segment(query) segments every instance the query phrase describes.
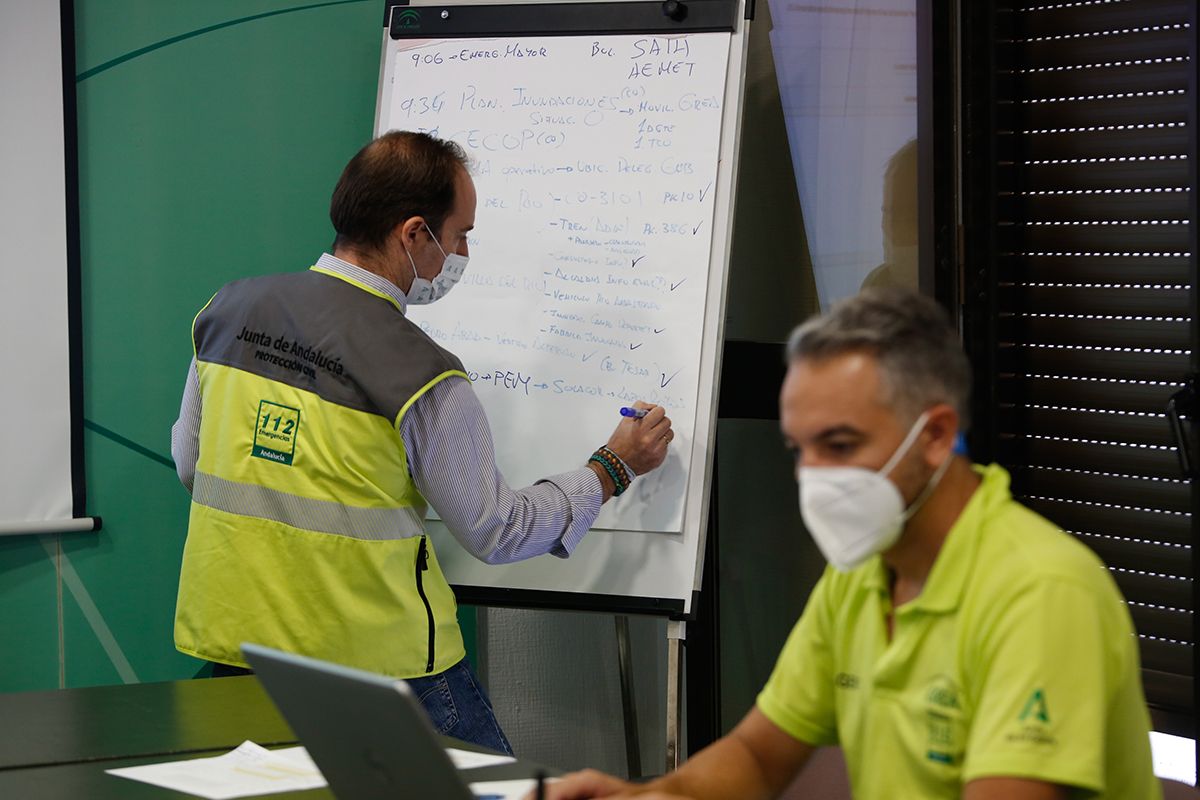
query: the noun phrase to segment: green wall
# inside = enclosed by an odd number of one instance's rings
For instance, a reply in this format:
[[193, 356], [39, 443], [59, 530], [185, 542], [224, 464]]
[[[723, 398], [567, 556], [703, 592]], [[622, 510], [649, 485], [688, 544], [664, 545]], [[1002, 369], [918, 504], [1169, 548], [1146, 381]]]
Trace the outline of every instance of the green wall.
[[86, 471], [90, 514], [103, 516], [104, 529], [97, 534], [0, 538], [0, 692], [191, 677], [201, 664], [174, 651], [171, 625], [189, 501], [170, 463], [170, 437], [191, 352], [191, 318], [223, 282], [245, 275], [304, 269], [333, 239], [326, 204], [343, 164], [372, 134], [382, 27], [382, 0], [295, 3], [276, 0], [207, 0], [198, 4], [158, 0], [75, 0], [80, 171]]
[[[169, 441], [190, 353], [189, 330], [192, 316], [224, 281], [251, 274], [299, 269], [309, 265], [333, 238], [326, 211], [329, 194], [343, 164], [372, 133], [384, 0], [343, 0], [300, 3], [277, 0], [75, 0], [83, 284], [85, 431], [88, 512], [104, 517], [104, 529], [96, 534], [0, 538], [0, 691], [183, 678], [195, 673], [200, 663], [174, 652], [172, 622], [188, 501], [170, 463]], [[753, 27], [745, 116], [742, 185], [755, 187], [740, 197], [727, 326], [728, 338], [778, 342], [815, 302], [794, 184], [787, 169], [787, 148], [767, 33], [766, 5], [759, 3], [763, 23]], [[743, 616], [757, 594], [794, 581], [789, 575], [763, 582], [779, 560], [775, 549], [723, 557], [721, 593], [748, 632], [722, 641], [726, 690], [733, 704], [749, 702], [794, 614]], [[463, 620], [469, 648], [474, 639], [474, 614], [468, 609]], [[794, 489], [780, 490], [781, 508], [794, 509]], [[770, 426], [763, 445], [778, 451], [775, 430]], [[801, 603], [808, 586], [791, 589]], [[778, 267], [792, 262], [804, 266], [795, 272]]]

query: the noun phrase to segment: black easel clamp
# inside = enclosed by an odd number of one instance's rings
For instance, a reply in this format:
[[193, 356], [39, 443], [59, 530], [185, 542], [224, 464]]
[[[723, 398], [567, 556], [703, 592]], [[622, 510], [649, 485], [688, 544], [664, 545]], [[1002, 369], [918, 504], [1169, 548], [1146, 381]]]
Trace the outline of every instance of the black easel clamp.
[[681, 22], [686, 18], [688, 11], [687, 6], [679, 0], [665, 0], [662, 4], [663, 15], [677, 22]]

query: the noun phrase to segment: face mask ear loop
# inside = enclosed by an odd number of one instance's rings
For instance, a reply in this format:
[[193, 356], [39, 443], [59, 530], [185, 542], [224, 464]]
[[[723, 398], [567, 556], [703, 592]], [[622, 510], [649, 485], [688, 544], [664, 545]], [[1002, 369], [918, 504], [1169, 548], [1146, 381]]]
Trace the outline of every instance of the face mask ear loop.
[[924, 424], [930, 415], [928, 410], [921, 414], [910, 429], [905, 438], [885, 465], [878, 471], [881, 476], [887, 477], [911, 447], [923, 429]]
[[[419, 279], [419, 276], [415, 267], [415, 262], [412, 257], [411, 253], [406, 246], [405, 247], [402, 242], [402, 246], [410, 263], [411, 268], [413, 273], [414, 281]], [[424, 227], [428, 230], [428, 224], [422, 223]]]
[[952, 451], [943, 461], [920, 494], [903, 514], [902, 519], [905, 522], [913, 516], [929, 498], [948, 469], [954, 457], [954, 453]]
[[414, 281], [420, 278], [415, 268], [415, 263], [412, 257], [410, 252], [405, 248], [406, 256], [407, 256], [410, 262], [410, 266], [413, 272]]
[[441, 245], [437, 238], [427, 224], [425, 224], [425, 229], [429, 234], [431, 238], [435, 243], [442, 255], [444, 259], [448, 257], [447, 253]]

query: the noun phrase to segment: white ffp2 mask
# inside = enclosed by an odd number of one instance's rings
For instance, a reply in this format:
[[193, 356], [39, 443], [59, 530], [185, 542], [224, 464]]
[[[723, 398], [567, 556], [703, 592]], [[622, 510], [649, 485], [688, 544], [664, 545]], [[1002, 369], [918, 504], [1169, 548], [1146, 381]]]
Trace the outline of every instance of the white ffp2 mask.
[[885, 551], [896, 542], [906, 522], [920, 507], [936, 487], [951, 462], [952, 454], [947, 456], [913, 504], [905, 510], [903, 498], [896, 486], [886, 477], [912, 446], [928, 418], [926, 411], [917, 420], [888, 462], [878, 471], [853, 466], [799, 467], [797, 471], [801, 515], [807, 528], [827, 561], [840, 571], [847, 572], [861, 565], [874, 555]]
[[431, 281], [418, 275], [411, 254], [406, 251], [414, 273], [414, 279], [409, 289], [405, 294], [406, 302], [411, 305], [429, 304], [445, 296], [457, 283], [464, 273], [470, 257], [453, 253], [447, 254], [431, 231], [426, 228], [438, 249], [442, 252], [444, 259], [441, 271]]

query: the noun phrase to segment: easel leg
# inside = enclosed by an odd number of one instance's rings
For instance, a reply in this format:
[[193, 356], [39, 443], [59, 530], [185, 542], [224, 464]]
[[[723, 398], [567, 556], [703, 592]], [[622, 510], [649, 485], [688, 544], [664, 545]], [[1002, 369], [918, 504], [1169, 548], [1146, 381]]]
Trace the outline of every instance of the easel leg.
[[668, 772], [677, 768], [681, 762], [680, 741], [682, 726], [682, 700], [683, 692], [682, 681], [683, 675], [682, 670], [683, 648], [686, 635], [685, 623], [681, 621], [669, 620], [667, 624], [668, 652], [667, 693], [667, 723], [666, 768]]
[[620, 680], [623, 710], [627, 757], [627, 766], [630, 780], [641, 778], [640, 751], [640, 741], [634, 690], [632, 662], [628, 617], [624, 615], [618, 615], [614, 618], [616, 630]]

